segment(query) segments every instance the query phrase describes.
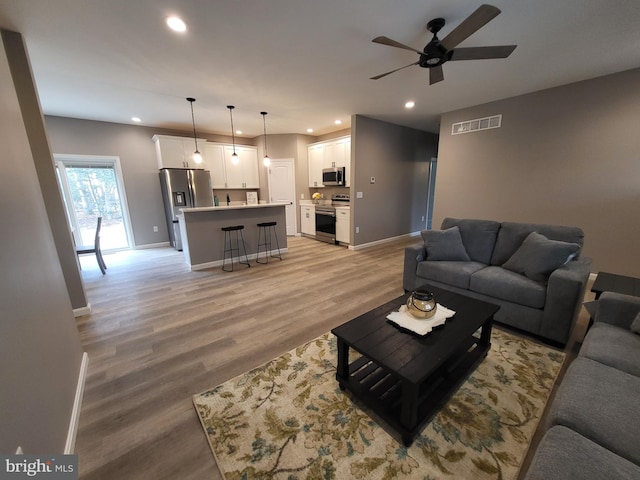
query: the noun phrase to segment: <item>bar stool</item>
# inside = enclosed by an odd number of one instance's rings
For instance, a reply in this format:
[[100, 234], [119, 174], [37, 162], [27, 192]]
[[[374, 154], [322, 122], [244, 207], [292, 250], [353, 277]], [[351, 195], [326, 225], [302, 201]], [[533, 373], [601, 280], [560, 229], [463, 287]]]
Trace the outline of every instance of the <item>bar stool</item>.
[[[276, 228], [277, 222], [273, 221], [271, 222], [257, 223], [259, 233], [258, 238], [258, 243], [256, 259], [256, 263], [268, 264], [269, 257], [282, 259], [277, 236]], [[272, 234], [273, 232], [278, 253], [276, 255], [272, 254]], [[263, 245], [265, 249], [265, 257], [264, 261], [260, 261], [260, 249]]]
[[[246, 248], [242, 232], [244, 225], [237, 225], [235, 226], [230, 226], [221, 228], [225, 235], [225, 239], [223, 255], [223, 261], [222, 270], [229, 272], [233, 271], [233, 264], [234, 252], [237, 252], [238, 264], [244, 264], [250, 267], [250, 264], [248, 260]], [[231, 268], [229, 269], [225, 268], [226, 258], [227, 252], [230, 252]], [[244, 253], [245, 259], [244, 263], [241, 259], [239, 243], [241, 241]], [[233, 234], [235, 231], [235, 248], [233, 241]]]

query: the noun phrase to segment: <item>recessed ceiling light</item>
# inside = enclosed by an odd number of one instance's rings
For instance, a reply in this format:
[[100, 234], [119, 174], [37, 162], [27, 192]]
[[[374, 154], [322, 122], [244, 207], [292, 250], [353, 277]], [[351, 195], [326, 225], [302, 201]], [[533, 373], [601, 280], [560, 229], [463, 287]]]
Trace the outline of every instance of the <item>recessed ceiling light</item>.
[[312, 133], [314, 131], [313, 128], [308, 128], [306, 129], [307, 133]]
[[241, 135], [243, 132], [240, 130], [236, 130], [236, 132], [234, 132], [238, 135]]
[[334, 122], [337, 126], [338, 125], [342, 124], [342, 121], [338, 119], [339, 120], [335, 120]]
[[174, 16], [173, 16], [166, 18], [166, 22], [169, 27], [173, 30], [177, 32], [185, 32], [186, 30], [186, 25], [184, 21], [178, 17]]
[[138, 117], [135, 116], [131, 118], [132, 121], [137, 123], [141, 122], [141, 119]]
[[405, 104], [405, 108], [410, 109], [414, 107], [415, 106], [415, 102], [413, 101], [407, 101]]

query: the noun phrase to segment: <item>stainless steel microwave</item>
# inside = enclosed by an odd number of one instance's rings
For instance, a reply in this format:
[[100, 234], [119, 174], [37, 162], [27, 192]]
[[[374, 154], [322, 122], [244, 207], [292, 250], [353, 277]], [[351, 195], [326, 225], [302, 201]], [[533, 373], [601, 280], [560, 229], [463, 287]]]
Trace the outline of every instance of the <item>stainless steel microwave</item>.
[[322, 184], [325, 186], [345, 186], [346, 179], [345, 178], [345, 167], [333, 167], [331, 168], [323, 168], [322, 173]]

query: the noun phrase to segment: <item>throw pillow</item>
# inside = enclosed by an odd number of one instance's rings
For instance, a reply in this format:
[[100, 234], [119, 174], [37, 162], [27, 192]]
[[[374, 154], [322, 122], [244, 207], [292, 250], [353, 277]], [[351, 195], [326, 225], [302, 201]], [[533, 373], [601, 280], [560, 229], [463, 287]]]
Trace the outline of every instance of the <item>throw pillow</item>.
[[427, 253], [427, 260], [432, 261], [470, 261], [462, 241], [458, 225], [448, 229], [442, 230], [428, 230], [421, 232], [425, 245]]
[[572, 259], [577, 253], [580, 247], [578, 244], [552, 240], [536, 232], [531, 232], [526, 238], [516, 252], [501, 267], [523, 275], [537, 282], [546, 283], [552, 272]]
[[640, 311], [636, 316], [630, 327], [631, 331], [637, 334], [640, 334]]

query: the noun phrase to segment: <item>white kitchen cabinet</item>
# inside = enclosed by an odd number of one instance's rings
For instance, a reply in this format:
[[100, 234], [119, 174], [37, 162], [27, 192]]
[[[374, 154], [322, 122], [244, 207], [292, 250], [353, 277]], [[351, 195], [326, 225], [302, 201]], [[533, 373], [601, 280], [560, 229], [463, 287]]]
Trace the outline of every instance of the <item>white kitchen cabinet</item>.
[[301, 223], [300, 221], [301, 229], [301, 233], [308, 235], [315, 236], [316, 225], [315, 224], [315, 207], [312, 205], [301, 205]]
[[208, 143], [205, 146], [205, 156], [208, 167], [211, 173], [211, 181], [213, 189], [222, 189], [226, 188], [226, 173], [225, 168], [224, 145], [220, 144]]
[[309, 185], [309, 187], [322, 187], [322, 169], [333, 167], [345, 167], [346, 186], [349, 186], [351, 155], [351, 137], [341, 137], [341, 138], [315, 143], [308, 146]]
[[259, 168], [257, 151], [256, 147], [236, 145], [235, 150], [238, 157], [238, 164], [232, 163], [232, 156], [234, 149], [232, 145], [213, 143], [209, 143], [205, 146], [205, 150], [208, 168], [211, 172], [212, 182], [212, 188], [217, 189], [249, 189], [260, 188], [259, 181]]
[[336, 240], [341, 243], [348, 244], [350, 243], [350, 207], [336, 207]]
[[226, 186], [223, 188], [234, 189], [244, 189], [259, 188], [259, 173], [257, 149], [256, 147], [241, 146], [235, 145], [235, 152], [238, 158], [238, 164], [232, 163], [233, 146], [224, 145], [224, 162], [226, 177]]
[[318, 144], [308, 145], [308, 155], [309, 177], [309, 187], [315, 188], [323, 186], [322, 181], [322, 170], [324, 167], [324, 144], [320, 143]]
[[[198, 168], [209, 169], [206, 161], [197, 165], [193, 159], [193, 153], [195, 152], [196, 146], [193, 138], [162, 135], [154, 135], [152, 138], [155, 144], [157, 158], [158, 164], [158, 168]], [[197, 139], [198, 151], [202, 154], [204, 159], [204, 151], [206, 143], [206, 139]]]

